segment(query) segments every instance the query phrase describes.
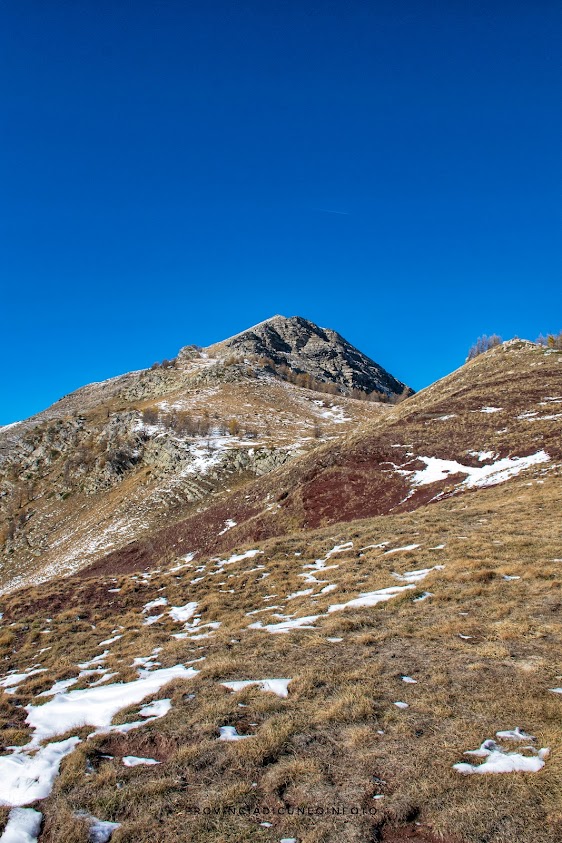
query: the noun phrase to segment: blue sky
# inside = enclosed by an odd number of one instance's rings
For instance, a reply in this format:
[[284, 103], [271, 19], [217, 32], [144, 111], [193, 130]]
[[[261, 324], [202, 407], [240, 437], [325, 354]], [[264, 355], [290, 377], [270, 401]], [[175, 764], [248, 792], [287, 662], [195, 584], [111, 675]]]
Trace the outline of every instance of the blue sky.
[[29, 416], [78, 386], [174, 356], [182, 344], [210, 344], [276, 313], [303, 316], [337, 331], [417, 390], [462, 364], [469, 345], [483, 332], [530, 337], [562, 329], [560, 222], [562, 124], [559, 49], [562, 9], [558, 2], [461, 2], [346, 0], [159, 2], [11, 0], [0, 12], [0, 71], [3, 81], [0, 147], [0, 267], [2, 290], [0, 424]]

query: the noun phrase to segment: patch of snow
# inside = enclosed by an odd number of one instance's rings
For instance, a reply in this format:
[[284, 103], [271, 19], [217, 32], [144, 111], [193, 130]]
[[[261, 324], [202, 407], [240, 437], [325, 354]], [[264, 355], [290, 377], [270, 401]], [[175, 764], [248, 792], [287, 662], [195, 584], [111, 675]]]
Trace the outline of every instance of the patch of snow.
[[415, 543], [406, 546], [395, 548], [385, 551], [385, 554], [388, 555], [393, 554], [399, 552], [411, 551], [416, 549], [420, 547], [420, 545]]
[[391, 575], [400, 581], [417, 584], [427, 577], [428, 574], [435, 570], [443, 570], [445, 566], [443, 565], [436, 565], [431, 568], [421, 569], [410, 571], [403, 574], [394, 573]]
[[413, 486], [423, 486], [447, 479], [450, 475], [461, 474], [469, 475], [460, 485], [469, 488], [491, 486], [504, 482], [508, 479], [517, 475], [522, 471], [532, 466], [549, 461], [550, 457], [543, 449], [534, 454], [524, 457], [506, 457], [491, 464], [477, 467], [465, 466], [453, 460], [445, 460], [433, 457], [416, 457], [427, 465], [424, 469], [416, 471], [400, 470], [400, 474], [411, 475], [410, 481]]
[[314, 589], [312, 588], [308, 588], [310, 589], [305, 589], [300, 591], [294, 592], [288, 595], [285, 599], [287, 600], [291, 600], [297, 598], [301, 596], [304, 596], [312, 593]]
[[332, 555], [345, 552], [353, 548], [353, 541], [349, 541], [339, 545], [335, 545], [325, 556], [325, 560], [329, 559]]
[[273, 605], [271, 606], [266, 607], [259, 609], [250, 611], [246, 613], [245, 612], [246, 616], [252, 616], [256, 614], [269, 611], [276, 610], [281, 608], [281, 606], [277, 605]]
[[237, 526], [237, 522], [231, 519], [229, 519], [225, 521], [225, 525], [224, 529], [219, 532], [218, 535], [220, 536], [222, 535], [234, 527]]
[[16, 749], [11, 755], [0, 756], [0, 780], [2, 784], [2, 789], [0, 793], [0, 805], [12, 806], [17, 807], [26, 805], [49, 796], [62, 759], [71, 752], [80, 741], [79, 737], [72, 737], [63, 741], [51, 743], [41, 748], [33, 755], [29, 754], [24, 747]]
[[418, 597], [414, 598], [413, 602], [421, 602], [433, 596], [433, 593], [425, 591]]
[[339, 643], [343, 641], [343, 638], [339, 637], [327, 637], [326, 640], [331, 643]]
[[78, 682], [79, 677], [74, 677], [72, 678], [56, 681], [51, 688], [38, 694], [37, 697], [43, 697], [52, 696], [61, 693], [65, 691], [70, 687]]
[[152, 625], [157, 622], [162, 618], [165, 616], [163, 614], [159, 614], [157, 615], [148, 616], [143, 622], [143, 625]]
[[236, 741], [246, 739], [252, 737], [251, 735], [239, 735], [235, 727], [231, 726], [223, 726], [219, 727], [220, 735], [219, 740], [226, 741]]
[[490, 413], [494, 413], [502, 411], [503, 408], [493, 407], [491, 406], [481, 407], [480, 412], [490, 414]]
[[149, 766], [162, 763], [154, 759], [132, 756], [123, 756], [122, 759], [123, 764], [127, 767], [133, 767], [143, 765]]
[[196, 675], [198, 671], [180, 664], [173, 667], [148, 672], [136, 680], [129, 682], [71, 691], [65, 694], [58, 694], [51, 700], [40, 706], [26, 705], [27, 716], [26, 721], [35, 732], [29, 747], [36, 747], [41, 741], [73, 729], [89, 725], [96, 727], [101, 732], [110, 727], [113, 717], [122, 709], [139, 703], [147, 697], [158, 692], [166, 684], [176, 678], [188, 679]]
[[143, 614], [144, 613], [160, 606], [168, 605], [168, 601], [166, 597], [160, 597], [145, 604], [142, 610]]
[[103, 733], [101, 734], [111, 733], [126, 734], [142, 726], [166, 715], [171, 708], [171, 699], [163, 699], [156, 701], [141, 708], [139, 714], [144, 719], [129, 723], [112, 725], [92, 733], [95, 734]]
[[498, 456], [494, 451], [468, 451], [469, 455], [477, 457], [481, 461], [489, 460], [494, 459]]
[[293, 629], [314, 629], [313, 623], [321, 616], [316, 615], [281, 621], [281, 623], [264, 625], [260, 621], [250, 624], [249, 628], [266, 630], [273, 634], [286, 633], [290, 632]]
[[95, 657], [89, 661], [82, 663], [78, 663], [78, 667], [82, 670], [88, 669], [94, 665], [97, 665], [104, 661], [110, 651], [106, 650], [103, 653]]
[[328, 609], [329, 613], [346, 609], [351, 608], [369, 607], [377, 605], [378, 603], [385, 602], [397, 596], [403, 592], [410, 589], [414, 589], [416, 585], [411, 584], [403, 586], [396, 586], [387, 588], [372, 592], [362, 593], [356, 598], [351, 600], [346, 603], [330, 605]]
[[122, 638], [122, 634], [118, 634], [114, 636], [101, 642], [100, 642], [98, 646], [102, 646], [109, 645]]
[[12, 428], [21, 423], [20, 421], [15, 421], [17, 422], [9, 423], [6, 425], [0, 426], [0, 432], [2, 432], [7, 431], [7, 430]]
[[538, 411], [529, 411], [522, 413], [516, 417], [519, 420], [527, 420], [532, 418], [538, 415]]
[[402, 709], [403, 710], [408, 708], [409, 706], [408, 704], [402, 701], [396, 701], [398, 702], [394, 702], [394, 705], [400, 709]]
[[173, 567], [170, 570], [171, 573], [174, 573], [186, 567], [189, 567], [189, 565], [193, 560], [196, 554], [195, 552], [191, 552], [180, 558], [184, 561], [178, 563]]
[[15, 694], [17, 691], [17, 686], [30, 677], [42, 672], [46, 672], [46, 668], [37, 668], [33, 669], [30, 669], [22, 673], [16, 673], [10, 674], [1, 680], [0, 681], [0, 687], [5, 689], [5, 693], [10, 694]]
[[476, 765], [465, 763], [458, 763], [453, 765], [453, 769], [462, 774], [492, 774], [518, 772], [537, 772], [543, 768], [550, 751], [547, 747], [537, 751], [534, 747], [526, 747], [533, 753], [530, 757], [517, 752], [507, 752], [497, 745], [494, 740], [488, 739], [482, 743], [478, 750], [467, 751], [463, 754], [487, 759], [483, 763]]
[[37, 839], [40, 833], [42, 820], [42, 813], [32, 808], [22, 808], [16, 807], [11, 810], [8, 817], [8, 821], [0, 838], [0, 843], [37, 843]]
[[334, 423], [339, 424], [345, 423], [353, 420], [345, 415], [343, 407], [335, 405], [333, 407], [325, 409], [318, 414], [320, 418], [326, 419]]
[[273, 693], [282, 698], [288, 697], [288, 686], [292, 679], [263, 679], [261, 680], [226, 681], [219, 683], [229, 689], [236, 692], [253, 685], [258, 685], [262, 691]]
[[77, 812], [76, 816], [87, 821], [89, 825], [88, 839], [89, 843], [109, 843], [114, 831], [119, 828], [121, 824], [107, 821], [103, 821], [85, 812]]
[[160, 666], [160, 662], [153, 660], [153, 655], [143, 657], [135, 657], [132, 662], [131, 667], [136, 667], [148, 671], [152, 670], [155, 666]]
[[223, 568], [227, 565], [231, 565], [243, 560], [252, 558], [258, 555], [263, 555], [263, 551], [257, 549], [253, 549], [241, 554], [235, 554], [226, 560], [219, 560], [215, 563], [218, 570], [214, 571], [213, 574], [221, 573]]
[[408, 684], [417, 684], [417, 680], [414, 679], [409, 676], [405, 675], [404, 674], [401, 678], [403, 682], [407, 683]]
[[189, 602], [183, 606], [177, 607], [171, 607], [169, 613], [173, 620], [180, 622], [186, 622], [192, 618], [197, 609], [197, 602]]
[[496, 737], [500, 739], [518, 741], [533, 741], [537, 739], [533, 736], [520, 729], [520, 727], [517, 727], [513, 730], [500, 731], [496, 732]]

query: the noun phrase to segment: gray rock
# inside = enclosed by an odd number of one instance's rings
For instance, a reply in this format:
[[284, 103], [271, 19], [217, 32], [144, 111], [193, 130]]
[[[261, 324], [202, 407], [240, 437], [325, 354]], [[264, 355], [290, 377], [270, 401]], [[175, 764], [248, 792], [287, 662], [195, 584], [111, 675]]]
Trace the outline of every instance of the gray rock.
[[374, 391], [388, 395], [412, 394], [413, 390], [392, 376], [378, 364], [359, 351], [334, 330], [321, 328], [302, 317], [275, 316], [251, 328], [208, 349], [213, 356], [225, 358], [231, 355], [253, 358], [257, 357], [268, 358], [277, 366], [286, 366], [296, 374], [309, 375], [318, 381], [335, 384], [347, 392], [356, 389], [369, 393]]

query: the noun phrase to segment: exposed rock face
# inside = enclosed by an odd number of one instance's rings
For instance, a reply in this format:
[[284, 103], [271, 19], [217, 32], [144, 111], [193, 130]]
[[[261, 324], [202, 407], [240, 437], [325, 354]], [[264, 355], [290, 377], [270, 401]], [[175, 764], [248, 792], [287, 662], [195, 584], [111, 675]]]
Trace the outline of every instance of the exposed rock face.
[[395, 378], [374, 361], [367, 357], [335, 331], [322, 328], [301, 317], [274, 316], [264, 322], [210, 348], [210, 352], [220, 356], [228, 354], [253, 355], [269, 358], [278, 366], [285, 365], [298, 374], [308, 374], [319, 381], [336, 384], [347, 390], [355, 388], [369, 393], [375, 391], [389, 395], [412, 394], [413, 390]]

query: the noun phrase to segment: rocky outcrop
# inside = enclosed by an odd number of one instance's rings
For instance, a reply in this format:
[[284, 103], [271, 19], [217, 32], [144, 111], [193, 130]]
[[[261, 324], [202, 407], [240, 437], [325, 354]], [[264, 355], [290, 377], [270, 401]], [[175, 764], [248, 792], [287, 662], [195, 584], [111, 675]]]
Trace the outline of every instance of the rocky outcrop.
[[208, 349], [209, 353], [219, 357], [234, 355], [267, 358], [277, 366], [286, 366], [295, 373], [309, 375], [317, 381], [336, 384], [345, 391], [356, 389], [369, 393], [376, 392], [390, 396], [414, 393], [411, 389], [390, 374], [378, 364], [363, 354], [334, 330], [321, 328], [302, 317], [275, 316], [270, 319]]

